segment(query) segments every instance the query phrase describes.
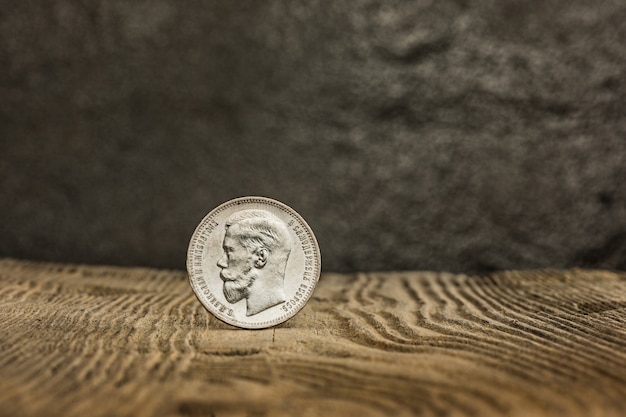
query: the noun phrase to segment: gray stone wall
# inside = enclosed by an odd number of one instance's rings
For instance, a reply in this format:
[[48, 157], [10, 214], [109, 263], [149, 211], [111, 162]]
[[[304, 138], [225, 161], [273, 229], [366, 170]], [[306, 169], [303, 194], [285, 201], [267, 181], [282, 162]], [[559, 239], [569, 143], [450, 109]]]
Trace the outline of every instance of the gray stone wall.
[[0, 256], [64, 261], [183, 268], [189, 238], [198, 221], [214, 206], [237, 196], [262, 195], [278, 199], [297, 209], [313, 227], [319, 239], [326, 271], [425, 269], [475, 272], [496, 269], [582, 266], [626, 269], [626, 4], [622, 1], [543, 0], [333, 1], [61, 1], [6, 1], [0, 19]]

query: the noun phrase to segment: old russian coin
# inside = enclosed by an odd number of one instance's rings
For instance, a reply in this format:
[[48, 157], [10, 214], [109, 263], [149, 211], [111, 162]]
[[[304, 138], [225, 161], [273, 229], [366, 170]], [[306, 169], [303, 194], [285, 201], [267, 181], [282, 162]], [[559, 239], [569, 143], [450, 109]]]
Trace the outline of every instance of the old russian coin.
[[243, 328], [254, 329], [270, 327], [286, 321], [302, 309], [311, 296], [318, 281], [321, 267], [321, 257], [317, 241], [311, 229], [301, 216], [285, 204], [265, 197], [244, 197], [229, 201], [219, 206], [206, 215], [193, 233], [188, 250], [187, 265], [191, 286], [201, 303], [215, 316], [226, 323]]

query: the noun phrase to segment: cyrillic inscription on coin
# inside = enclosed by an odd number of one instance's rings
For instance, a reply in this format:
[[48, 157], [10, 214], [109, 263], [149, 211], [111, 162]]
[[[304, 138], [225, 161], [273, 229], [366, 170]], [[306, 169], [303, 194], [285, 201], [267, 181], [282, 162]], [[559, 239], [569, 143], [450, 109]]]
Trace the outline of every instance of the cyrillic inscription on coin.
[[289, 319], [302, 309], [312, 295], [319, 278], [321, 267], [321, 258], [318, 244], [310, 227], [298, 213], [283, 203], [264, 197], [242, 197], [224, 203], [207, 214], [197, 227], [191, 238], [187, 256], [187, 268], [191, 285], [200, 302], [215, 316], [228, 324], [249, 329], [256, 329], [274, 326]]

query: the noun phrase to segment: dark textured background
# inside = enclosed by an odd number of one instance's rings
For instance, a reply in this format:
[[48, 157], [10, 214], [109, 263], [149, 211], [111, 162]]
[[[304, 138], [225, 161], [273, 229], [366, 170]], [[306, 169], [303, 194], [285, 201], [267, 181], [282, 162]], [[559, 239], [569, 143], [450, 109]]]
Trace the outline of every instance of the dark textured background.
[[421, 1], [91, 1], [65, 0], [53, 1], [4, 1], [0, 18], [0, 255], [51, 260], [183, 268], [188, 241], [197, 223], [210, 209], [228, 199], [245, 195], [265, 195], [290, 204], [307, 219], [319, 238], [326, 271], [425, 269], [460, 271], [576, 266], [626, 269], [626, 3], [622, 1], [541, 0]]

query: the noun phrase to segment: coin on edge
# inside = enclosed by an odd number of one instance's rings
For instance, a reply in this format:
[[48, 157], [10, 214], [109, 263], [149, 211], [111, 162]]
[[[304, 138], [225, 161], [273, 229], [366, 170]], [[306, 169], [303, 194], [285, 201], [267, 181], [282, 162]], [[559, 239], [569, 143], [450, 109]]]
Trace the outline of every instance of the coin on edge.
[[312, 295], [319, 278], [321, 269], [321, 257], [317, 241], [310, 227], [298, 213], [281, 202], [263, 197], [244, 197], [231, 200], [217, 207], [205, 216], [193, 233], [187, 253], [187, 267], [190, 283], [198, 299], [217, 318], [229, 324], [243, 328], [256, 329], [271, 327], [286, 321], [302, 309]]

